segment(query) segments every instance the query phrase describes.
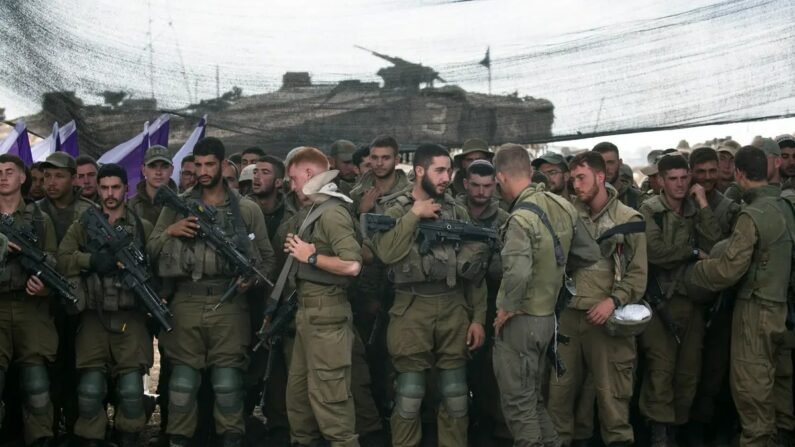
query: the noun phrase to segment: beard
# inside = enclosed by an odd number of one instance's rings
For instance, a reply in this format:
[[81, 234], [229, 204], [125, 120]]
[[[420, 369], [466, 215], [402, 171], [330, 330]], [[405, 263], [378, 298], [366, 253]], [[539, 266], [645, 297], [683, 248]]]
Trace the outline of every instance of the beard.
[[440, 193], [437, 192], [436, 187], [428, 178], [427, 176], [423, 176], [421, 183], [422, 188], [431, 198], [438, 199], [442, 198], [444, 196], [444, 192]]
[[213, 188], [217, 186], [221, 181], [223, 177], [222, 176], [222, 172], [220, 168], [217, 173], [210, 179], [210, 183], [203, 187], [209, 188]]
[[254, 195], [261, 198], [268, 197], [272, 195], [275, 189], [275, 181], [273, 181], [268, 184], [264, 184], [260, 189], [254, 192]]
[[393, 168], [389, 170], [383, 175], [378, 175], [377, 171], [375, 169], [371, 169], [371, 171], [376, 177], [380, 179], [384, 179], [389, 177], [395, 172], [395, 168], [393, 166]]
[[599, 190], [598, 185], [595, 178], [592, 185], [588, 190], [582, 191], [577, 191], [577, 196], [582, 202], [587, 204], [591, 202], [597, 194]]
[[109, 210], [113, 210], [118, 209], [121, 205], [121, 201], [114, 198], [110, 198], [102, 200], [103, 207]]

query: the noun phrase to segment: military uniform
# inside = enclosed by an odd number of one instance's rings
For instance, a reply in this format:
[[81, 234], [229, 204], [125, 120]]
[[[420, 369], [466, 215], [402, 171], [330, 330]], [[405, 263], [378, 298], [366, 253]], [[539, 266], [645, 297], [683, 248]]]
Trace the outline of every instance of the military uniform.
[[[20, 368], [22, 394], [25, 398], [23, 405], [25, 444], [29, 445], [38, 440], [52, 437], [53, 407], [50, 398], [50, 384], [47, 365], [55, 360], [58, 343], [58, 337], [51, 312], [52, 297], [28, 296], [25, 290], [29, 275], [21, 266], [17, 258], [11, 255], [0, 273], [0, 392], [5, 386], [5, 375], [13, 360]], [[40, 248], [49, 256], [54, 256], [48, 262], [55, 263], [56, 240], [53, 222], [33, 204], [27, 205], [21, 200], [13, 215], [16, 226], [28, 225], [38, 235]]]
[[[629, 403], [633, 390], [634, 367], [636, 360], [635, 338], [631, 336], [612, 336], [601, 326], [595, 326], [587, 321], [587, 311], [608, 297], [613, 297], [621, 305], [637, 303], [642, 297], [646, 287], [647, 273], [646, 239], [643, 233], [615, 234], [600, 243], [602, 258], [591, 266], [575, 271], [573, 275], [576, 292], [560, 316], [560, 333], [569, 339], [568, 343], [558, 345], [559, 354], [568, 372], [558, 379], [553, 370], [550, 382], [549, 412], [556, 429], [564, 443], [591, 437], [575, 431], [575, 410], [579, 401], [593, 408], [591, 393], [595, 391], [602, 441], [609, 445], [630, 445], [634, 442], [633, 431], [629, 418]], [[576, 200], [575, 205], [589, 237], [595, 240], [607, 231], [619, 225], [643, 220], [641, 215], [619, 201], [615, 189], [608, 187], [609, 201], [598, 214], [592, 215], [587, 205]], [[591, 421], [582, 421], [590, 428]], [[590, 385], [584, 387], [587, 377]]]
[[[153, 362], [153, 350], [152, 339], [148, 332], [145, 312], [139, 310], [134, 292], [121, 286], [115, 274], [101, 275], [91, 272], [91, 253], [86, 251], [87, 235], [85, 226], [80, 219], [72, 224], [59, 248], [59, 269], [65, 276], [76, 279], [81, 305], [80, 324], [76, 339], [76, 365], [81, 375], [78, 391], [79, 415], [74, 428], [75, 434], [85, 439], [104, 440], [107, 421], [107, 416], [103, 403], [107, 392], [106, 376], [110, 375], [117, 383], [119, 400], [115, 414], [115, 427], [129, 446], [134, 445], [138, 433], [144, 428], [146, 421], [143, 400], [144, 393], [142, 376], [147, 373]], [[146, 240], [152, 231], [152, 224], [139, 218], [129, 209], [125, 209], [125, 215], [112, 225], [122, 225], [134, 238], [136, 244], [143, 253]]]
[[[154, 204], [154, 197], [149, 197], [146, 187], [146, 182], [145, 180], [138, 183], [136, 187], [136, 194], [128, 201], [127, 206], [143, 219], [151, 222], [156, 223], [162, 210], [163, 206]], [[173, 180], [169, 180], [167, 186], [177, 192], [177, 187]]]
[[86, 211], [90, 207], [97, 205], [93, 202], [83, 197], [79, 187], [73, 187], [72, 193], [74, 198], [73, 202], [64, 208], [59, 208], [47, 197], [43, 198], [36, 202], [40, 207], [50, 218], [54, 225], [58, 245], [62, 241], [68, 229], [74, 221]]
[[647, 367], [641, 384], [640, 405], [641, 413], [657, 426], [652, 426], [654, 437], [656, 428], [658, 438], [662, 439], [663, 425], [681, 425], [687, 422], [701, 371], [701, 350], [705, 327], [704, 315], [710, 296], [689, 296], [682, 277], [686, 266], [695, 260], [694, 248], [708, 252], [721, 237], [721, 230], [709, 205], [699, 210], [694, 200], [688, 196], [683, 202], [681, 215], [670, 208], [664, 198], [664, 194], [645, 202], [640, 209], [646, 221], [646, 234], [650, 267], [649, 275], [654, 275], [665, 295], [666, 301], [663, 305], [667, 308], [676, 324], [681, 344], [677, 344], [674, 336], [656, 312], [640, 339], [642, 349], [646, 357]]
[[[299, 305], [295, 318], [295, 339], [285, 345], [290, 349], [287, 390], [287, 409], [292, 441], [302, 445], [310, 445], [324, 438], [336, 446], [359, 446], [355, 429], [355, 409], [351, 393], [352, 359], [354, 344], [353, 318], [346, 290], [350, 278], [335, 275], [302, 262], [291, 271], [290, 287], [298, 289]], [[305, 241], [315, 245], [317, 254], [338, 257], [343, 260], [361, 262], [361, 248], [355, 236], [353, 222], [346, 206], [336, 198], [327, 198], [335, 202], [322, 204], [327, 207], [316, 221], [299, 236]], [[301, 225], [314, 207], [305, 207], [282, 226], [291, 233], [298, 234]]]
[[[559, 259], [555, 250], [561, 250], [561, 255], [569, 252], [575, 232], [577, 215], [573, 206], [566, 200], [550, 193], [543, 192], [543, 186], [532, 184], [522, 191], [516, 199], [509, 219], [503, 228], [503, 246], [501, 257], [504, 272], [496, 301], [497, 310], [517, 313], [504, 324], [500, 336], [495, 339], [493, 358], [494, 372], [499, 385], [502, 410], [516, 446], [558, 445], [558, 436], [543, 403], [541, 388], [543, 375], [547, 370], [546, 350], [555, 333], [555, 306], [564, 271], [565, 259]], [[553, 228], [548, 228], [540, 215], [525, 207], [529, 205], [540, 208]], [[554, 232], [561, 247], [556, 247], [550, 231]]]
[[773, 446], [776, 430], [792, 431], [795, 427], [792, 398], [792, 367], [790, 352], [783, 344], [787, 306], [787, 295], [790, 288], [795, 218], [789, 205], [779, 197], [780, 191], [776, 186], [765, 186], [745, 192], [743, 199], [747, 204], [741, 211], [725, 252], [719, 257], [698, 262], [688, 274], [687, 280], [709, 290], [722, 290], [737, 283], [738, 291], [733, 316], [731, 344], [731, 366], [730, 385], [743, 429], [739, 446]]
[[[164, 207], [146, 248], [160, 276], [174, 282], [175, 292], [169, 302], [174, 318], [174, 330], [160, 337], [166, 354], [174, 365], [169, 386], [169, 418], [167, 431], [170, 435], [185, 438], [191, 437], [196, 429], [197, 417], [196, 394], [199, 390], [200, 370], [210, 368], [215, 401], [214, 415], [217, 433], [231, 436], [244, 433], [243, 414], [243, 372], [247, 366], [247, 352], [251, 336], [247, 302], [239, 293], [233, 296], [216, 310], [212, 310], [228, 287], [232, 272], [227, 262], [200, 238], [192, 239], [175, 238], [168, 235], [167, 228], [182, 218], [172, 209]], [[250, 200], [240, 197], [236, 191], [226, 187], [226, 199], [222, 204], [215, 206], [217, 223], [224, 231], [265, 275], [273, 270], [274, 256], [260, 208]], [[183, 194], [201, 201], [202, 188], [198, 186]]]
[[619, 179], [616, 185], [610, 185], [614, 186], [618, 193], [618, 199], [625, 205], [633, 209], [638, 210], [643, 201], [641, 191], [632, 185], [624, 182]]
[[[482, 280], [489, 254], [485, 244], [467, 242], [458, 254], [451, 245], [433, 246], [428, 254], [420, 254], [417, 239], [417, 225], [419, 218], [410, 211], [414, 201], [411, 189], [407, 189], [384, 214], [397, 219], [396, 226], [387, 232], [373, 234], [373, 245], [376, 255], [388, 266], [388, 274], [396, 287], [394, 304], [390, 310], [390, 321], [387, 331], [387, 346], [397, 373], [395, 407], [391, 419], [393, 446], [417, 446], [421, 439], [420, 405], [426, 390], [425, 381], [426, 372], [434, 367], [438, 370], [443, 404], [437, 415], [438, 427], [438, 442], [440, 446], [461, 446], [467, 444], [468, 404], [465, 364], [468, 358], [466, 335], [470, 323], [484, 324], [486, 309], [486, 289]], [[441, 201], [441, 219], [469, 220], [466, 210], [455, 204], [453, 197], [445, 196]]]

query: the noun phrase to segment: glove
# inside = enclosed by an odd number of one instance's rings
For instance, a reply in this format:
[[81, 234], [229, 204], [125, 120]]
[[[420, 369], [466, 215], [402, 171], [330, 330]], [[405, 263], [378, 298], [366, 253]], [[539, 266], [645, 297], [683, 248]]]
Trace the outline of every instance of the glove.
[[117, 269], [116, 258], [109, 252], [103, 251], [91, 254], [90, 263], [91, 270], [102, 275], [106, 275], [115, 272]]

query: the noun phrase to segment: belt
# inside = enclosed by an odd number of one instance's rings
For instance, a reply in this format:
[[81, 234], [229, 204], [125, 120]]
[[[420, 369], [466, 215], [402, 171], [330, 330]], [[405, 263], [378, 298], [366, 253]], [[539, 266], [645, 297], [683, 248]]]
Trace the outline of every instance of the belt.
[[447, 294], [462, 290], [461, 286], [450, 287], [443, 281], [439, 282], [417, 283], [396, 285], [396, 290], [401, 292], [414, 294], [415, 295], [432, 295]]
[[347, 296], [343, 295], [333, 295], [331, 296], [325, 296], [303, 297], [299, 297], [299, 302], [302, 307], [309, 307], [314, 308], [332, 305], [345, 304], [349, 303]]
[[16, 290], [14, 291], [10, 291], [0, 292], [0, 299], [15, 301], [23, 301], [28, 300], [34, 298], [40, 299], [44, 297], [33, 297], [27, 294], [25, 290]]
[[184, 294], [196, 296], [217, 297], [221, 297], [228, 289], [231, 283], [227, 282], [217, 284], [211, 284], [200, 282], [184, 281], [176, 284], [175, 290], [177, 294]]

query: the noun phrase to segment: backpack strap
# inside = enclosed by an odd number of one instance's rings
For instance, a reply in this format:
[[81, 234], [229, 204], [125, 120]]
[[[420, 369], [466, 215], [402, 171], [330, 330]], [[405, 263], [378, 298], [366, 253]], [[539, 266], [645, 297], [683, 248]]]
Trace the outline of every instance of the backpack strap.
[[555, 259], [558, 266], [564, 266], [566, 262], [566, 258], [559, 238], [555, 232], [553, 227], [546, 213], [536, 204], [527, 202], [520, 202], [513, 207], [512, 211], [521, 209], [530, 211], [538, 216], [542, 223], [551, 234], [553, 241]]
[[633, 221], [620, 224], [608, 229], [600, 236], [596, 240], [597, 243], [600, 243], [605, 240], [617, 234], [625, 234], [640, 233], [645, 232], [646, 225], [644, 221]]

